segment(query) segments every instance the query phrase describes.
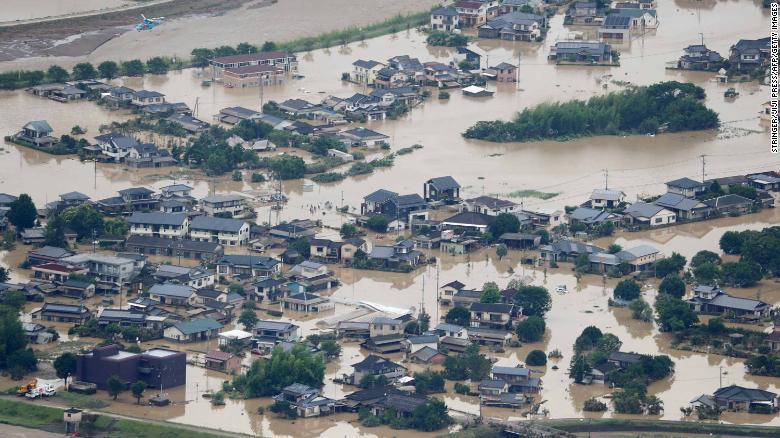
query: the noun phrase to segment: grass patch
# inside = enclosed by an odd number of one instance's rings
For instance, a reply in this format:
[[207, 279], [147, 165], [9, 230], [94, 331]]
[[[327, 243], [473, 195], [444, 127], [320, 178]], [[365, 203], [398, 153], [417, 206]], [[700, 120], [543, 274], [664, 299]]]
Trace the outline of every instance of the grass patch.
[[220, 436], [205, 432], [197, 432], [176, 427], [154, 424], [138, 421], [120, 419], [112, 424], [112, 430], [110, 436], [115, 437], [157, 438], [165, 438], [185, 436], [195, 438], [210, 438]]
[[54, 397], [58, 400], [66, 403], [71, 406], [83, 409], [100, 409], [108, 406], [108, 403], [92, 396], [64, 391], [59, 391]]
[[33, 428], [51, 424], [63, 423], [63, 415], [62, 410], [53, 408], [0, 399], [0, 423]]
[[739, 425], [693, 422], [649, 420], [619, 419], [595, 419], [584, 421], [577, 419], [563, 419], [559, 420], [543, 420], [538, 422], [539, 424], [572, 433], [579, 432], [601, 432], [640, 431], [655, 432], [688, 433], [703, 435], [724, 435], [762, 437], [777, 437], [780, 433], [780, 428], [765, 426]]
[[513, 198], [538, 198], [544, 200], [550, 199], [554, 197], [559, 195], [559, 193], [553, 192], [545, 192], [534, 190], [517, 190], [511, 192], [507, 194], [508, 197]]

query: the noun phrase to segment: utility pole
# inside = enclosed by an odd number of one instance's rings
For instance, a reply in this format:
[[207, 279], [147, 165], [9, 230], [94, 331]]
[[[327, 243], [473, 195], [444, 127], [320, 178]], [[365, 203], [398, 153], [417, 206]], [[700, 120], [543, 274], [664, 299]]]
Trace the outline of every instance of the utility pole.
[[701, 37], [701, 45], [704, 46], [704, 38], [703, 33], [700, 32], [699, 34]]
[[608, 170], [609, 169], [605, 168], [602, 170], [604, 171], [605, 185], [605, 190], [608, 189]]
[[705, 177], [706, 156], [705, 154], [701, 154], [703, 155], [700, 155], [702, 166], [702, 183], [704, 183]]
[[723, 374], [722, 370], [722, 366], [719, 366], [719, 388], [722, 388], [722, 378]]

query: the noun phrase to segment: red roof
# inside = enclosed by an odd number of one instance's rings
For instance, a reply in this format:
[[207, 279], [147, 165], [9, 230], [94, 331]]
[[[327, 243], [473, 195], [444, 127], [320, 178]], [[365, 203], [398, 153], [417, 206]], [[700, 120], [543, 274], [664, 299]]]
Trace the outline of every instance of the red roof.
[[233, 354], [230, 353], [217, 350], [213, 350], [208, 353], [207, 352], [206, 359], [221, 361], [226, 361], [232, 358]]
[[86, 269], [84, 268], [71, 266], [54, 263], [45, 263], [33, 267], [33, 269], [41, 269], [45, 270], [61, 272], [66, 273], [71, 273], [81, 271]]

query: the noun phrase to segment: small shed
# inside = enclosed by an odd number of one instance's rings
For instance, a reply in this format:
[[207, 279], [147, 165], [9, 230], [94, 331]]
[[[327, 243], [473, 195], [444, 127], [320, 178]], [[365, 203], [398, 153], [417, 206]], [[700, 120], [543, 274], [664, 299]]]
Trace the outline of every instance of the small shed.
[[478, 86], [472, 85], [462, 89], [463, 95], [471, 97], [493, 97], [494, 92]]

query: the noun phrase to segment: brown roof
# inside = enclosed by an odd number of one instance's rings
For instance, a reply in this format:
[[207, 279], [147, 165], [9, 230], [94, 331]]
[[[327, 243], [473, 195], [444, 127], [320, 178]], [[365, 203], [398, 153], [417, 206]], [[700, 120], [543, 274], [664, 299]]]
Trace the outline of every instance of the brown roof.
[[84, 270], [84, 268], [71, 266], [55, 263], [46, 263], [35, 266], [39, 269], [41, 269], [66, 273], [70, 273], [79, 271]]
[[241, 66], [243, 67], [231, 68], [225, 69], [224, 73], [237, 75], [257, 73], [274, 71], [278, 70], [283, 72], [283, 69], [269, 65], [263, 64], [257, 64], [259, 65]]
[[226, 361], [232, 358], [233, 354], [227, 352], [223, 352], [218, 350], [214, 350], [207, 353], [206, 358], [208, 360]]
[[212, 61], [219, 63], [236, 63], [257, 61], [264, 60], [283, 58], [288, 56], [288, 52], [280, 51], [272, 51], [270, 52], [264, 52], [245, 54], [223, 56], [221, 57], [213, 58]]

